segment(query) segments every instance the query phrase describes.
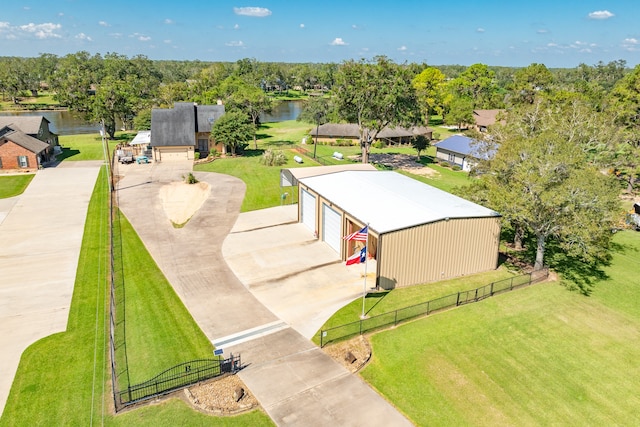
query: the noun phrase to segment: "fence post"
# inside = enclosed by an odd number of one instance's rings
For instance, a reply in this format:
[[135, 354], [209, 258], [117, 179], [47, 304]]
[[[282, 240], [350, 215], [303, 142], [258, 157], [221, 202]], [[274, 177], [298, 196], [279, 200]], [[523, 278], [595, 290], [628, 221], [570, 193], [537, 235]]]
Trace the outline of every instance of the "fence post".
[[457, 296], [456, 306], [459, 306], [460, 298], [460, 291], [459, 293], [458, 291]]
[[362, 318], [359, 322], [359, 335], [362, 335], [362, 324], [363, 322]]
[[397, 318], [398, 310], [395, 310], [394, 325], [395, 327], [397, 324]]
[[490, 285], [490, 296], [493, 296], [493, 289], [494, 285], [493, 281]]
[[510, 282], [510, 291], [513, 290], [513, 277], [511, 277]]
[[474, 299], [477, 303], [478, 299], [478, 289], [480, 288], [476, 288], [475, 293], [475, 297]]
[[427, 308], [426, 313], [428, 316], [430, 309], [430, 301], [427, 301]]
[[323, 348], [323, 344], [324, 330], [321, 330], [320, 333], [320, 347]]

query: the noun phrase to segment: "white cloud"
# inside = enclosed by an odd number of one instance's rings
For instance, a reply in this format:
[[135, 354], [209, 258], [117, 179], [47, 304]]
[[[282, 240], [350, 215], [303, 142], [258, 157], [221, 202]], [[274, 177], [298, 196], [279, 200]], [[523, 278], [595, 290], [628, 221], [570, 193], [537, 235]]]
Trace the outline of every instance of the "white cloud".
[[352, 29], [356, 30], [361, 29], [355, 24], [353, 24], [352, 27]]
[[406, 51], [407, 49], [407, 47], [403, 45], [404, 46], [400, 46], [397, 50], [402, 51]]
[[65, 15], [64, 14], [63, 12], [59, 12], [58, 15], [59, 16], [61, 17]]
[[273, 13], [269, 9], [260, 7], [234, 7], [234, 13], [238, 15], [257, 17], [266, 17], [271, 15]]
[[539, 29], [535, 32], [537, 32], [537, 34], [547, 34], [548, 32], [548, 30], [546, 29]]
[[38, 24], [30, 23], [28, 24], [17, 27], [21, 32], [32, 34], [38, 39], [61, 38], [61, 35], [55, 32], [63, 27], [59, 24], [49, 23]]
[[245, 46], [243, 42], [241, 41], [231, 41], [227, 43], [225, 43], [226, 46], [233, 47], [243, 47]]
[[233, 30], [237, 30], [241, 28], [240, 27], [239, 24], [235, 24], [233, 28], [235, 29]]
[[105, 21], [99, 21], [98, 25], [99, 24], [101, 26], [105, 27], [109, 27], [110, 25]]
[[171, 19], [168, 18], [164, 20], [164, 24], [170, 25], [174, 23], [175, 22]]
[[92, 40], [92, 38], [84, 33], [81, 32], [75, 36], [76, 39], [89, 41], [90, 43]]
[[138, 40], [141, 41], [150, 41], [151, 39], [151, 37], [147, 36], [140, 35], [139, 37], [138, 35]]
[[337, 37], [339, 38], [335, 38], [330, 44], [334, 46], [343, 46], [348, 44], [342, 40], [344, 39]]
[[305, 24], [302, 23], [298, 26], [301, 28], [305, 28]]
[[171, 44], [172, 42], [172, 40], [168, 39], [162, 41], [166, 44]]
[[631, 52], [640, 51], [640, 40], [639, 40], [635, 38], [625, 38], [622, 43], [622, 47], [626, 50]]
[[31, 10], [31, 7], [27, 6], [26, 6], [25, 7], [24, 5], [23, 10], [28, 10], [26, 11]]
[[480, 27], [476, 29], [476, 32], [480, 33], [484, 33], [485, 31], [485, 29]]
[[614, 14], [607, 10], [604, 10], [600, 11], [595, 11], [588, 14], [589, 19], [591, 19], [602, 20], [611, 18], [615, 16]]
[[118, 39], [122, 37], [124, 35], [121, 33], [110, 33], [109, 35], [112, 37], [117, 38], [118, 38]]

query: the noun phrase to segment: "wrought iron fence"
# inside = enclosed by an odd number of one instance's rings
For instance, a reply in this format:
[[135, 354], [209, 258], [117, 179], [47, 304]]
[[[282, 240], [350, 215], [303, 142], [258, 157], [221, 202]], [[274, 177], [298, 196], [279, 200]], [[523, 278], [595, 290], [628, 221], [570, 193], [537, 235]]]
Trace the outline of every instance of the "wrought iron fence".
[[323, 330], [320, 333], [320, 343], [321, 347], [329, 343], [389, 326], [422, 316], [454, 307], [482, 300], [491, 296], [512, 290], [545, 280], [549, 273], [548, 269], [542, 269], [531, 273], [502, 280], [471, 290], [459, 292], [418, 304], [374, 316], [354, 322]]

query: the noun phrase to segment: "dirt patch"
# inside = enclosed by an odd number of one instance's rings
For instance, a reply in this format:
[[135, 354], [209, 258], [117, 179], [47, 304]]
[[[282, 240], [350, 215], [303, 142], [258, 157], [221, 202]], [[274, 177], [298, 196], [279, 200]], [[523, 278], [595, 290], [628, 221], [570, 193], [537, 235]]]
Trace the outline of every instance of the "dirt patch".
[[160, 190], [160, 198], [165, 212], [169, 220], [176, 224], [184, 224], [194, 215], [203, 204], [210, 194], [210, 185], [205, 182], [199, 182], [195, 184], [188, 184], [184, 182], [173, 182], [164, 186]]
[[[258, 406], [258, 402], [241, 380], [237, 375], [230, 375], [220, 379], [214, 380], [185, 389], [184, 392], [185, 397], [189, 403], [204, 412], [220, 415], [231, 415], [236, 414], [250, 410]], [[238, 394], [234, 398], [234, 393], [238, 393], [239, 389], [243, 390], [242, 397], [237, 401]]]
[[328, 345], [323, 348], [323, 351], [351, 372], [354, 373], [360, 370], [370, 360], [371, 354], [371, 349], [370, 345], [364, 336], [358, 336], [347, 341], [344, 341]]
[[413, 156], [405, 154], [393, 154], [378, 153], [374, 154], [370, 154], [369, 159], [372, 164], [379, 164], [392, 169], [399, 169], [414, 174], [427, 177], [438, 177], [439, 172], [431, 168], [427, 167], [416, 161], [416, 156]]

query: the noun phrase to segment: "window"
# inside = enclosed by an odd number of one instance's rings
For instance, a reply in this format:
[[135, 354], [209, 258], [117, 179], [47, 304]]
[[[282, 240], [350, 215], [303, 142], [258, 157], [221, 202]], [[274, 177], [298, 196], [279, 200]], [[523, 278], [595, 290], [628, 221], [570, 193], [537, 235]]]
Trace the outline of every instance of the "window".
[[454, 153], [449, 153], [448, 158], [449, 162], [454, 163], [455, 163], [456, 157]]
[[0, 157], [0, 169], [2, 169], [2, 160]]
[[18, 156], [18, 163], [19, 167], [23, 168], [27, 168], [29, 166], [28, 164], [28, 160], [27, 156]]

